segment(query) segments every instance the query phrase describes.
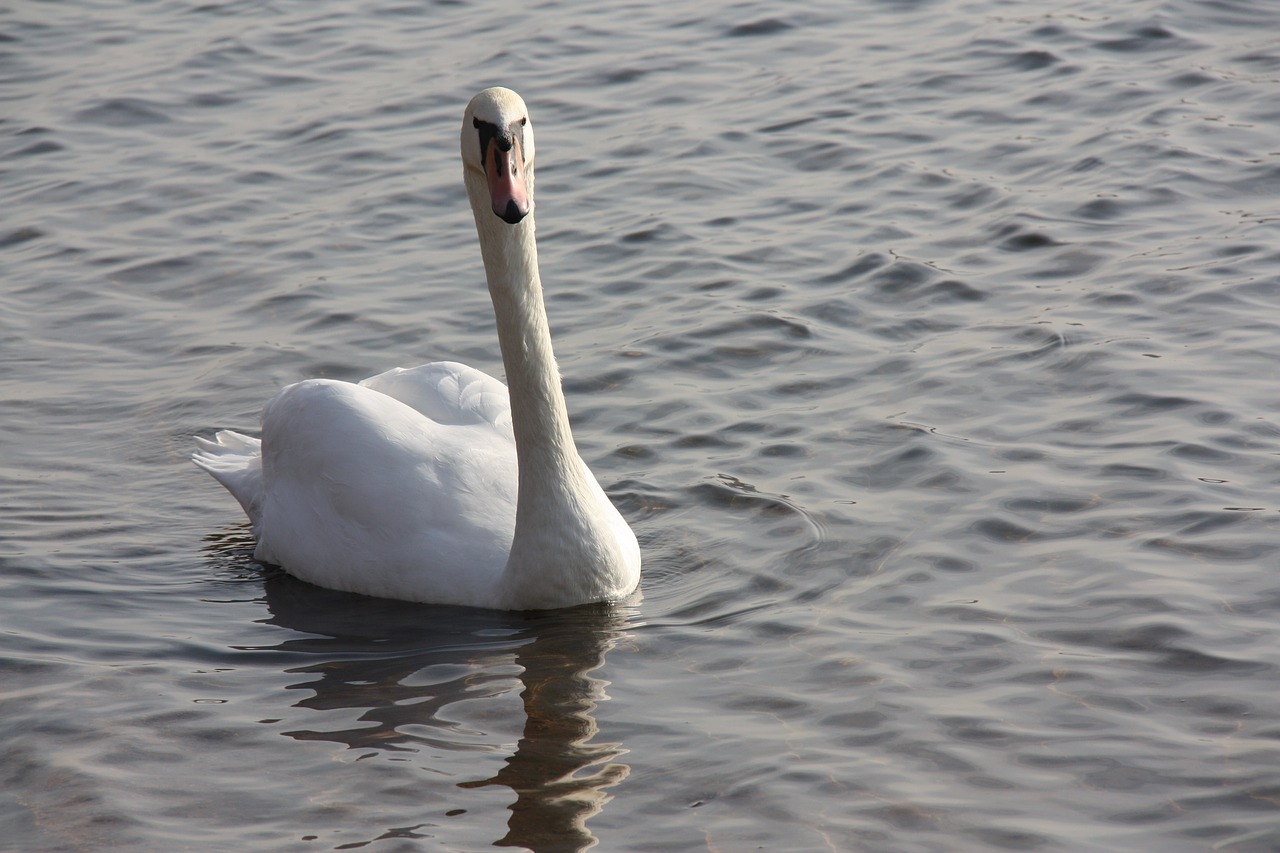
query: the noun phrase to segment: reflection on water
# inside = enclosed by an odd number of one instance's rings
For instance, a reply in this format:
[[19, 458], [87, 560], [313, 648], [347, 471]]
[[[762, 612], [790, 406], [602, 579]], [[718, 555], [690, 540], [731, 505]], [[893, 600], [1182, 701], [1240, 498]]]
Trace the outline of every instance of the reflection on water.
[[[628, 776], [629, 767], [614, 760], [626, 752], [619, 743], [595, 741], [599, 729], [592, 715], [597, 703], [606, 698], [604, 681], [591, 675], [624, 633], [631, 611], [597, 604], [554, 613], [513, 614], [370, 599], [314, 587], [281, 573], [268, 578], [265, 585], [270, 623], [304, 635], [258, 651], [304, 652], [317, 660], [285, 671], [311, 677], [288, 687], [311, 692], [293, 706], [338, 715], [336, 727], [295, 729], [283, 733], [299, 741], [327, 741], [388, 754], [486, 751], [498, 748], [484, 740], [485, 733], [467, 725], [459, 707], [502, 698], [518, 678], [525, 717], [520, 741], [501, 769], [489, 778], [458, 782], [463, 791], [502, 785], [515, 792], [507, 834], [495, 844], [541, 851], [584, 850], [598, 842], [585, 824], [611, 797], [606, 790]], [[398, 830], [403, 837], [420, 837], [419, 826]]]
[[487, 780], [463, 783], [462, 788], [504, 784], [516, 792], [518, 799], [511, 807], [510, 831], [497, 845], [544, 850], [583, 850], [597, 841], [585, 825], [612, 797], [605, 790], [622, 781], [630, 772], [629, 766], [614, 760], [626, 752], [619, 743], [592, 742], [599, 730], [591, 712], [604, 696], [605, 682], [590, 676], [621, 635], [621, 619], [607, 608], [597, 607], [592, 617], [576, 623], [558, 618], [559, 624], [535, 628], [535, 640], [517, 650], [516, 661], [523, 669], [525, 728], [516, 750], [499, 772]]

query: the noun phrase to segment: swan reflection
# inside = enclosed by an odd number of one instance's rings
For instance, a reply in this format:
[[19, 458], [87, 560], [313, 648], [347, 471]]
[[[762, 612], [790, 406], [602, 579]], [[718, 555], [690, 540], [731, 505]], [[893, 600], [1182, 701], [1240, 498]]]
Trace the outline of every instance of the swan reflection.
[[[502, 785], [515, 793], [506, 835], [494, 844], [543, 851], [585, 850], [598, 842], [585, 824], [612, 798], [608, 790], [627, 776], [630, 767], [616, 760], [626, 752], [619, 743], [596, 741], [598, 727], [592, 712], [605, 695], [606, 681], [593, 676], [635, 615], [625, 606], [587, 605], [569, 610], [525, 614], [427, 606], [359, 597], [320, 589], [279, 573], [266, 581], [267, 604], [272, 616], [265, 622], [307, 634], [272, 647], [274, 651], [313, 654], [317, 660], [285, 671], [313, 677], [288, 687], [310, 692], [294, 706], [320, 711], [355, 710], [359, 715], [345, 714], [343, 730], [292, 730], [284, 733], [298, 740], [328, 741], [389, 754], [493, 751], [494, 729], [491, 706], [520, 683], [524, 719], [516, 750], [493, 776], [456, 783], [463, 791]], [[484, 728], [459, 721], [459, 705], [487, 701]]]
[[620, 634], [617, 617], [599, 607], [595, 619], [577, 623], [562, 619], [558, 625], [545, 625], [533, 641], [517, 650], [516, 661], [523, 669], [521, 695], [527, 720], [516, 751], [497, 774], [487, 780], [463, 783], [462, 787], [504, 785], [516, 792], [507, 836], [496, 843], [500, 846], [528, 847], [534, 850], [583, 850], [597, 841], [586, 827], [586, 821], [601, 810], [611, 796], [605, 791], [628, 776], [630, 766], [613, 761], [625, 752], [618, 743], [592, 742], [599, 729], [591, 713], [604, 694], [605, 683], [589, 674], [604, 663], [604, 656]]

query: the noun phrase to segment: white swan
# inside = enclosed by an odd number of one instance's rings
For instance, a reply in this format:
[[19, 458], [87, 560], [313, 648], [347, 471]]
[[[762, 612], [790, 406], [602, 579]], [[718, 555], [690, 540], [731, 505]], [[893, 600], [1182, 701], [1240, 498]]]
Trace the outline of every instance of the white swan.
[[542, 298], [533, 222], [534, 137], [524, 102], [510, 89], [492, 88], [475, 95], [465, 111], [461, 137], [464, 178], [478, 232], [509, 387], [475, 369], [449, 361], [393, 370], [356, 383], [317, 379], [286, 386], [264, 410], [261, 441], [225, 430], [212, 441], [201, 439], [193, 460], [222, 483], [244, 507], [258, 539], [254, 557], [321, 586], [387, 598], [501, 609], [542, 609], [624, 598], [636, 588], [641, 570], [637, 539], [576, 452]]

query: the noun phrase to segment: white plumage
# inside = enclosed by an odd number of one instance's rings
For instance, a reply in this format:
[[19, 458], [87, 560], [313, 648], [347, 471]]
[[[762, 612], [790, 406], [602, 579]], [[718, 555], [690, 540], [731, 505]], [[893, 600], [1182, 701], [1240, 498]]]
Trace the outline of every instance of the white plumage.
[[448, 361], [389, 371], [357, 383], [312, 379], [286, 387], [266, 406], [260, 441], [226, 430], [200, 443], [194, 459], [237, 498], [252, 522], [258, 542], [254, 557], [321, 586], [389, 598], [506, 609], [550, 608], [625, 597], [638, 585], [641, 555], [634, 535], [580, 458], [573, 443], [543, 305], [532, 214], [534, 136], [523, 101], [508, 89], [489, 89], [474, 97], [465, 114], [462, 132], [464, 175], [474, 214], [510, 388], [478, 370]]

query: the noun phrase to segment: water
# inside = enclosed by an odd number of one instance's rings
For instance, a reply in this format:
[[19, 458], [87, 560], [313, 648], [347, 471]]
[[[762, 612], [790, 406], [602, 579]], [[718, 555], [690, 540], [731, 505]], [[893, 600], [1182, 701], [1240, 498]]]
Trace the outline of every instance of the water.
[[[1280, 502], [1280, 106], [1280, 5], [1269, 1], [738, 3], [190, 3], [145, 3], [21, 3], [0, 15], [2, 154], [0, 242], [0, 583], [0, 849], [28, 851], [606, 850], [629, 851], [1280, 850]], [[520, 90], [538, 123], [539, 238], [552, 322], [581, 450], [639, 534], [646, 560], [640, 602], [529, 616], [386, 603], [314, 589], [252, 562], [247, 529], [233, 499], [187, 461], [194, 434], [252, 429], [274, 389], [305, 376], [358, 377], [442, 357], [502, 369], [455, 151], [460, 112], [473, 91], [495, 83]]]

